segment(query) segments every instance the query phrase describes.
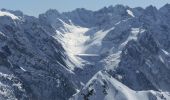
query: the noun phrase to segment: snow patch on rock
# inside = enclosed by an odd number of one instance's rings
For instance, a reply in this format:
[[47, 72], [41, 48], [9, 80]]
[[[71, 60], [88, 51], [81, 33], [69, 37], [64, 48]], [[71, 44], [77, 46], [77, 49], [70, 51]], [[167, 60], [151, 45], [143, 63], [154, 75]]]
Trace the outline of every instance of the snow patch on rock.
[[130, 16], [135, 17], [132, 11], [131, 10], [127, 10], [127, 12]]
[[13, 14], [8, 12], [0, 11], [0, 16], [8, 16], [12, 18], [13, 20], [20, 19], [18, 17]]

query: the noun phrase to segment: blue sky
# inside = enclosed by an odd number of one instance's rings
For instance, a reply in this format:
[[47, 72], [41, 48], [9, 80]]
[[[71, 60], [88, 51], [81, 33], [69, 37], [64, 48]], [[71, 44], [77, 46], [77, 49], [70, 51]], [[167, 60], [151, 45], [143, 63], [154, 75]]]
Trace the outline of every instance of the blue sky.
[[105, 6], [120, 4], [127, 5], [131, 7], [137, 7], [135, 6], [145, 7], [152, 4], [158, 8], [159, 8], [165, 4], [168, 3], [170, 3], [170, 0], [0, 0], [0, 8], [4, 8], [12, 10], [19, 10], [23, 11], [26, 14], [36, 16], [41, 13], [42, 13], [51, 8], [54, 9], [56, 9], [61, 12], [68, 11], [70, 11], [77, 8], [84, 8], [92, 10], [96, 10], [101, 8]]

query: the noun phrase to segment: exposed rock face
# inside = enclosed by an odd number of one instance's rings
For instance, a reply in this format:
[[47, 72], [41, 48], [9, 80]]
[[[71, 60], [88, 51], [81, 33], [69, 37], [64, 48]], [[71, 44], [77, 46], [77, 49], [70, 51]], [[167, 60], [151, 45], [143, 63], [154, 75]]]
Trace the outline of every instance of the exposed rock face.
[[[0, 18], [1, 23], [0, 27], [1, 33], [0, 35], [1, 39], [1, 52], [0, 50], [1, 56], [1, 62], [0, 60], [1, 69], [2, 99], [6, 100], [7, 98], [12, 99], [22, 99], [45, 100], [49, 99], [53, 100], [57, 98], [62, 100], [67, 99], [75, 92], [74, 86], [71, 81], [70, 82], [66, 74], [72, 74], [66, 70], [67, 67], [64, 61], [65, 57], [65, 52], [61, 44], [56, 40], [50, 36], [42, 26], [39, 21], [39, 20], [33, 17], [26, 16], [22, 17], [18, 20], [14, 20], [7, 16], [4, 16]], [[69, 91], [66, 93], [63, 91]]]
[[[43, 14], [39, 15], [39, 18], [28, 16], [19, 11], [10, 11], [4, 9], [0, 11], [0, 87], [0, 99], [5, 100], [68, 100], [69, 98], [75, 100], [109, 100], [113, 99], [118, 100], [140, 100], [142, 96], [147, 100], [170, 100], [169, 92], [170, 94], [170, 38], [170, 7], [168, 4], [159, 9], [149, 5], [146, 9], [138, 8], [130, 8], [121, 5], [106, 7], [97, 11], [91, 11], [84, 9], [77, 9], [71, 12], [60, 13], [55, 10], [50, 10]], [[81, 90], [77, 93], [76, 95], [76, 90]]]

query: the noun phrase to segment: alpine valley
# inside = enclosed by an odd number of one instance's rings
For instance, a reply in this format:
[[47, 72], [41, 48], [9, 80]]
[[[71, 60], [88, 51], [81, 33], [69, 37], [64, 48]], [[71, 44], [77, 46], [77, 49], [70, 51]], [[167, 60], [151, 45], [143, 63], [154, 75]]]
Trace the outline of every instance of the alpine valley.
[[159, 9], [153, 6], [146, 7], [145, 9], [140, 7], [132, 8], [126, 6], [120, 5], [105, 7], [97, 11], [91, 11], [83, 8], [79, 8], [73, 11], [60, 13], [56, 10], [51, 9], [42, 14], [37, 17], [29, 16], [24, 14], [20, 11], [15, 11], [3, 9], [0, 10], [0, 100], [170, 100], [170, 4], [167, 4]]

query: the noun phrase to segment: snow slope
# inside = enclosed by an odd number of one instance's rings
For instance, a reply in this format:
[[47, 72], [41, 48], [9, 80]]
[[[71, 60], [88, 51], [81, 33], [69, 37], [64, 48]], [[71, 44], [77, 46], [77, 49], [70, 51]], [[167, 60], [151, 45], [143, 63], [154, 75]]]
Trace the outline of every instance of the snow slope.
[[139, 7], [135, 8], [120, 5], [105, 7], [97, 11], [91, 11], [84, 9], [77, 9], [73, 11], [61, 13], [56, 10], [49, 10], [37, 18], [31, 16], [23, 15], [22, 12], [3, 10], [0, 11], [0, 87], [0, 99], [33, 100], [68, 100], [69, 98], [72, 100], [113, 100], [111, 99], [120, 100], [170, 100], [170, 80], [170, 31], [170, 6], [168, 4], [159, 9], [150, 6], [145, 9]]
[[70, 100], [169, 100], [170, 98], [168, 93], [162, 92], [160, 93], [155, 91], [149, 90], [151, 91], [136, 91], [132, 90], [126, 86], [115, 79], [104, 71], [100, 71], [95, 75], [94, 76], [86, 85], [80, 92], [74, 95], [73, 96]]
[[127, 10], [127, 12], [130, 16], [135, 17], [132, 11], [131, 10]]

